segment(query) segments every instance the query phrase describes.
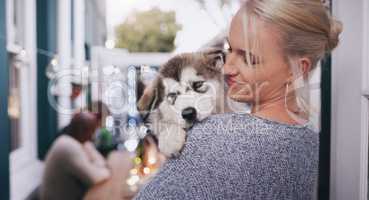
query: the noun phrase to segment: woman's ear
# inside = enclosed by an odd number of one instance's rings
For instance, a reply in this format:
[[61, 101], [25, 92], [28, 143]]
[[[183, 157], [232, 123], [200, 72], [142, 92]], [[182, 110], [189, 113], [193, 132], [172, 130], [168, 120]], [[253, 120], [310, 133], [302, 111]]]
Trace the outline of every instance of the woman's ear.
[[296, 79], [302, 76], [304, 78], [302, 79], [307, 79], [310, 71], [312, 67], [312, 63], [310, 59], [306, 57], [304, 57], [300, 58], [294, 59], [292, 63], [290, 64], [294, 65], [290, 67], [289, 73], [287, 78], [286, 81], [287, 84], [294, 82], [295, 80]]
[[310, 59], [306, 57], [302, 57], [304, 58], [300, 58], [298, 62], [299, 66], [299, 71], [301, 72], [304, 79], [307, 79], [310, 71], [312, 67], [312, 63]]

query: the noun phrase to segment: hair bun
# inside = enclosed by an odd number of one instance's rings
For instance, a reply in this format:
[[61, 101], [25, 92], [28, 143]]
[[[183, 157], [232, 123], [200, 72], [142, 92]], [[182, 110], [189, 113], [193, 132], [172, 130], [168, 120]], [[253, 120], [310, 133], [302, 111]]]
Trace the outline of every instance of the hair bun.
[[341, 22], [337, 20], [333, 19], [332, 18], [331, 23], [330, 32], [327, 47], [326, 49], [328, 53], [329, 52], [336, 48], [339, 42], [339, 36], [341, 33], [343, 29], [343, 26]]

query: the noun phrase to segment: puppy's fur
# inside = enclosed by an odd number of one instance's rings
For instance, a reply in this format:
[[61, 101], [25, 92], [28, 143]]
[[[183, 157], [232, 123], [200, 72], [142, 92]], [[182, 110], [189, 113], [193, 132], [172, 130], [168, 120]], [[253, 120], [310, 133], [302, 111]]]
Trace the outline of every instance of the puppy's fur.
[[157, 137], [160, 151], [169, 157], [178, 155], [185, 142], [186, 132], [193, 124], [204, 119], [212, 114], [225, 112], [223, 77], [221, 71], [224, 55], [215, 51], [216, 52], [198, 53], [188, 53], [175, 56], [166, 63], [160, 68], [158, 77], [145, 90], [138, 102], [138, 109], [143, 116], [145, 123], [149, 125], [153, 134]]

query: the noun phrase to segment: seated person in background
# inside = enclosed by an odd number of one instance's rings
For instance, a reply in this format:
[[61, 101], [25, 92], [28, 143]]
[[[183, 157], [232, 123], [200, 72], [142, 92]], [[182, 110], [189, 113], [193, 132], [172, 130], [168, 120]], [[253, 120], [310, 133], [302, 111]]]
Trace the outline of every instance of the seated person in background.
[[99, 100], [100, 101], [94, 101], [85, 108], [83, 109], [97, 114], [99, 121], [98, 120], [98, 125], [100, 128], [103, 127], [107, 116], [111, 114], [111, 113], [108, 106], [106, 104]]
[[[88, 106], [83, 108], [79, 108], [74, 112], [91, 112], [95, 114], [98, 120], [97, 123], [98, 126], [97, 129], [103, 127], [103, 123], [104, 123], [107, 116], [110, 115], [110, 111], [107, 105], [101, 101], [100, 100], [98, 101], [93, 101], [92, 103], [88, 104]], [[57, 134], [57, 136], [64, 134], [68, 131], [70, 124], [67, 125], [59, 130]]]
[[82, 112], [74, 115], [70, 123], [64, 133], [55, 140], [48, 153], [45, 162], [45, 167], [43, 179], [40, 191], [41, 200], [67, 200], [82, 199], [88, 188], [109, 178], [110, 176], [110, 172], [103, 157], [98, 153], [93, 145], [90, 141], [92, 139], [98, 125], [99, 120], [97, 116], [89, 112]]

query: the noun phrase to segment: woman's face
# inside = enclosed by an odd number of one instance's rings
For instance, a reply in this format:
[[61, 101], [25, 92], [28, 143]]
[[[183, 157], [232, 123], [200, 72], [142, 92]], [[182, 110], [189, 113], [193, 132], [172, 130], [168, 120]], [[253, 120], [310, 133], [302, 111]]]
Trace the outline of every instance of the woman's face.
[[[226, 62], [224, 66], [224, 72], [228, 86], [229, 86], [228, 95], [231, 99], [241, 102], [245, 102], [254, 105], [260, 105], [277, 100], [284, 96], [285, 92], [285, 87], [287, 80], [291, 74], [289, 68], [289, 66], [283, 54], [280, 44], [279, 34], [275, 28], [262, 21], [257, 19], [253, 25], [257, 32], [258, 48], [249, 48], [249, 46], [254, 46], [247, 39], [251, 33], [250, 27], [246, 28], [246, 32], [243, 26], [243, 12], [239, 11], [233, 19], [231, 24], [228, 42], [229, 40], [230, 49], [226, 58]], [[251, 61], [252, 65], [247, 65], [248, 61], [247, 60]], [[247, 54], [250, 55], [249, 59], [245, 58]]]

